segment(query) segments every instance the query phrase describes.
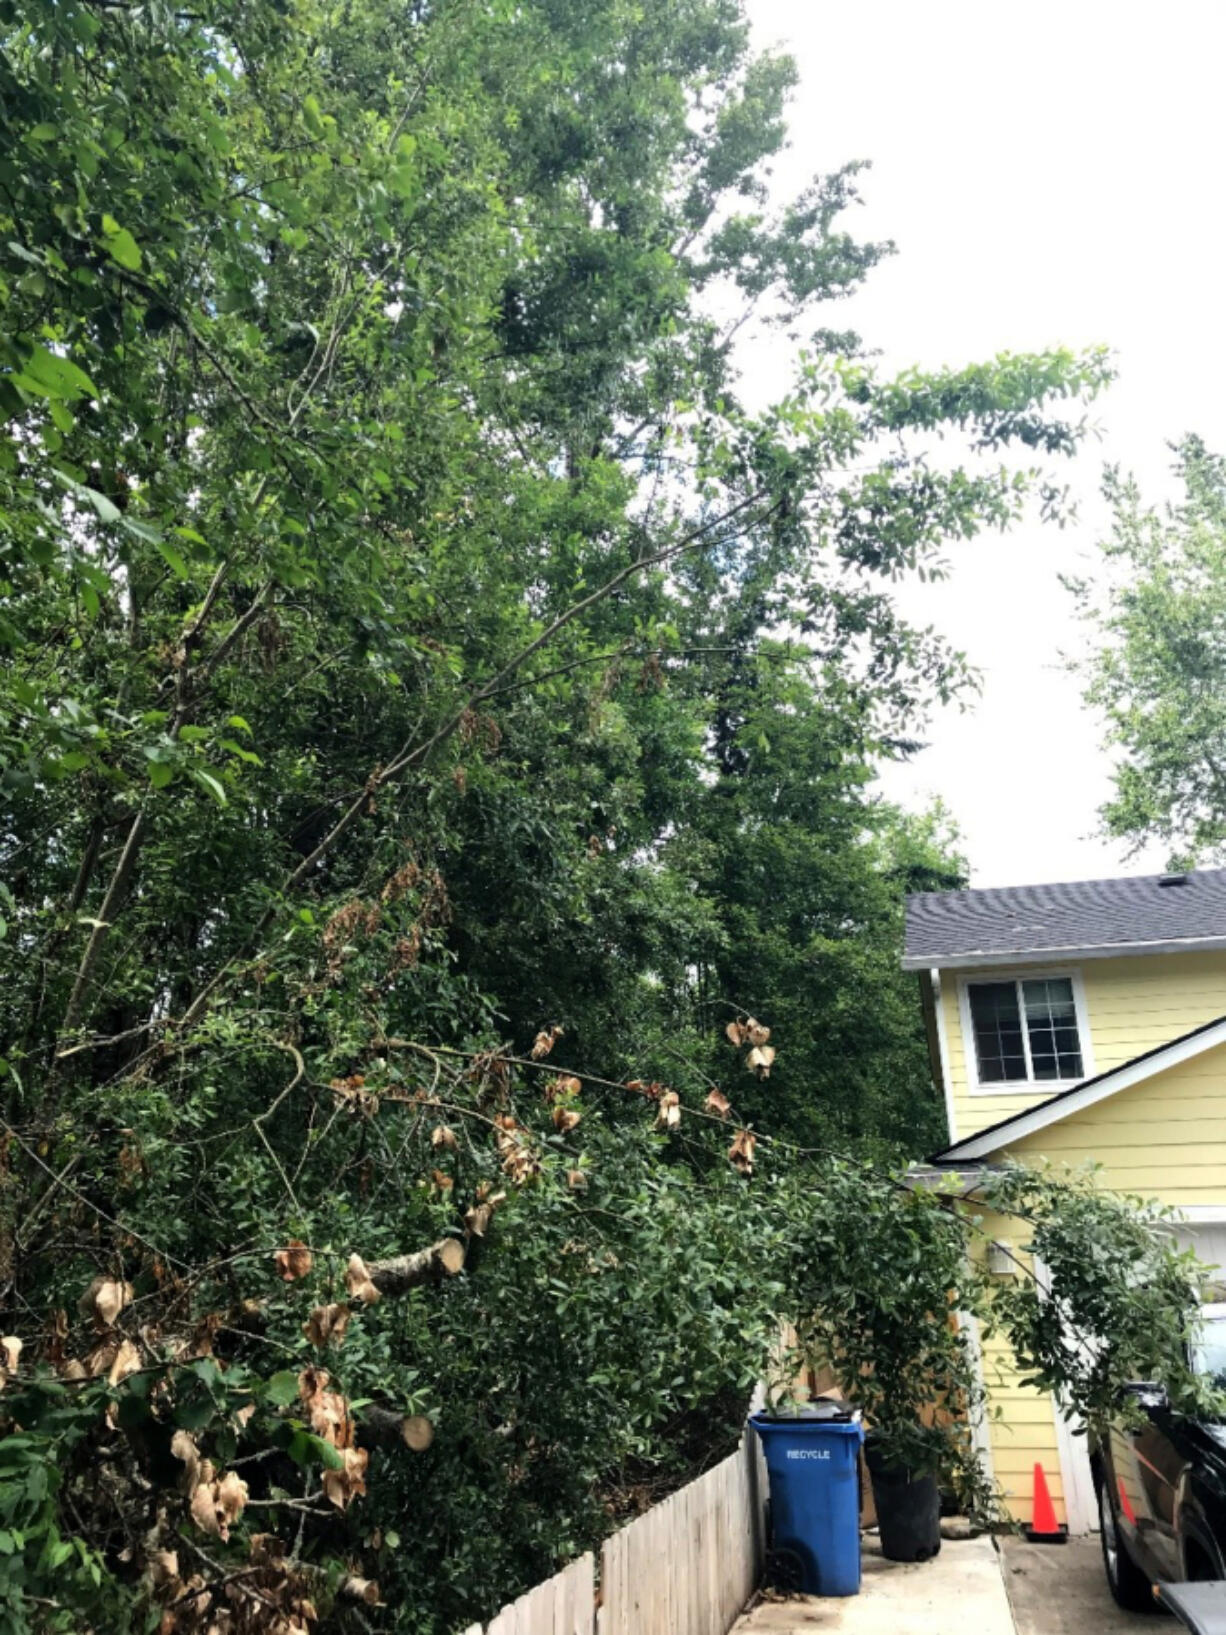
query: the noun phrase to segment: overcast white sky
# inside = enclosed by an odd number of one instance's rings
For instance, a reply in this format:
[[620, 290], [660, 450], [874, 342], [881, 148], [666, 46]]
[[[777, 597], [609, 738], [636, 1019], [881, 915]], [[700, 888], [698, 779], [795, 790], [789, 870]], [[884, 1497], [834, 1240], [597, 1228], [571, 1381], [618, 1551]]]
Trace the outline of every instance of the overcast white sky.
[[[1125, 861], [1121, 847], [1093, 837], [1110, 774], [1098, 733], [1058, 655], [1076, 647], [1078, 631], [1056, 573], [1084, 566], [1104, 523], [1097, 482], [1105, 460], [1135, 471], [1155, 497], [1169, 491], [1167, 442], [1192, 429], [1226, 450], [1222, 72], [1226, 57], [1226, 6], [1219, 0], [1167, 0], [1163, 6], [1099, 0], [1032, 0], [1024, 9], [976, 0], [748, 0], [759, 45], [783, 44], [796, 56], [801, 75], [789, 149], [776, 174], [789, 185], [855, 157], [874, 161], [861, 183], [868, 203], [849, 219], [857, 236], [895, 239], [900, 253], [873, 272], [865, 291], [828, 314], [831, 325], [856, 327], [892, 366], [957, 364], [1008, 351], [1106, 343], [1116, 350], [1120, 379], [1092, 410], [1102, 434], [1066, 472], [1081, 505], [1081, 522], [1062, 532], [1033, 525], [957, 548], [952, 581], [906, 593], [911, 615], [935, 624], [985, 672], [984, 691], [971, 714], [944, 713], [914, 765], [888, 771], [886, 790], [909, 805], [942, 795], [963, 831], [977, 886], [1143, 872], [1163, 865], [1160, 851]], [[790, 360], [781, 353], [755, 365], [785, 378]]]

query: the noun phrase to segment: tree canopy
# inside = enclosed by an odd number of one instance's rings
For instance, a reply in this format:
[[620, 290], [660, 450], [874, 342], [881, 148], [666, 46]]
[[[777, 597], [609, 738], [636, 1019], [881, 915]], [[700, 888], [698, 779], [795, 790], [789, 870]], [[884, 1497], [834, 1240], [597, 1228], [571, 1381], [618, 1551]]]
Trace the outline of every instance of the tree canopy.
[[[442, 1632], [492, 1607], [608, 1526], [643, 1471], [678, 1470], [693, 1427], [735, 1424], [782, 1307], [812, 1287], [794, 1234], [835, 1142], [920, 1149], [940, 1134], [917, 1008], [896, 963], [903, 889], [960, 877], [943, 819], [909, 820], [877, 799], [873, 766], [913, 746], [926, 708], [967, 685], [960, 656], [898, 616], [890, 586], [909, 572], [940, 572], [942, 543], [1060, 503], [1046, 464], [1078, 446], [1080, 403], [1106, 379], [1103, 356], [1058, 352], [892, 377], [825, 315], [889, 250], [849, 231], [859, 172], [852, 163], [780, 205], [769, 187], [794, 71], [785, 57], [753, 57], [740, 0], [455, 0], [442, 8], [410, 0], [0, 1], [0, 819], [4, 940], [0, 1268], [12, 1436], [0, 1478], [0, 1605], [13, 1628], [356, 1628], [352, 1584], [381, 1583], [389, 1628]], [[772, 332], [795, 347], [795, 382], [764, 411], [745, 406], [737, 371], [747, 335]], [[917, 1203], [880, 1210], [879, 1266], [916, 1243]], [[875, 1172], [851, 1164], [820, 1183], [841, 1215]]]
[[1072, 584], [1093, 644], [1081, 665], [1087, 701], [1104, 716], [1107, 745], [1117, 752], [1114, 795], [1101, 811], [1106, 833], [1140, 846], [1155, 839], [1170, 846], [1172, 867], [1187, 866], [1200, 859], [1221, 860], [1226, 839], [1226, 465], [1197, 438], [1189, 436], [1176, 446], [1175, 472], [1184, 492], [1180, 502], [1161, 507], [1147, 505], [1137, 483], [1113, 469], [1106, 474], [1105, 493], [1112, 508], [1112, 527], [1097, 574]]

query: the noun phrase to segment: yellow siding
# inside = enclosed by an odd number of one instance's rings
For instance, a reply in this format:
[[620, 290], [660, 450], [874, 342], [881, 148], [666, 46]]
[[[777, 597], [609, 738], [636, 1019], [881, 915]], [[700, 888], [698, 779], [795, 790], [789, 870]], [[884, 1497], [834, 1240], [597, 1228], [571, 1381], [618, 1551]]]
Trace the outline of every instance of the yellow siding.
[[[1087, 960], [1078, 965], [1085, 993], [1095, 1074], [1117, 1066], [1226, 1013], [1226, 951]], [[959, 979], [991, 979], [1012, 973], [987, 968], [941, 974], [941, 1000], [955, 1129], [950, 1138], [962, 1140], [995, 1123], [1040, 1104], [1051, 1093], [1044, 1089], [982, 1094], [969, 1090], [958, 991]], [[1187, 1104], [1182, 1110], [1183, 1120], [1199, 1120], [1202, 1106], [1215, 1100], [1205, 1080], [1207, 1058], [1200, 1058], [1182, 1070], [1201, 1077], [1175, 1094]], [[1213, 1183], [1206, 1177], [1183, 1185], [1189, 1193], [1181, 1202], [1217, 1201], [1195, 1196]], [[1183, 1142], [1164, 1137], [1162, 1145], [1190, 1145], [1201, 1141], [1199, 1125], [1196, 1134], [1185, 1128]], [[1226, 1121], [1226, 1098], [1214, 1105], [1212, 1115]], [[1073, 969], [1072, 962], [1051, 961], [1051, 969]], [[1146, 1177], [1157, 1173], [1153, 1162], [1138, 1168]], [[1125, 1185], [1157, 1185], [1152, 1179]]]
[[1100, 1183], [1116, 1191], [1139, 1193], [1173, 1205], [1226, 1204], [1226, 1045], [1220, 1045], [1010, 1145], [1005, 1151], [1027, 1162], [1046, 1157], [1057, 1163], [1079, 1164], [1091, 1159], [1101, 1165]]
[[[1226, 1045], [1213, 1048], [991, 1154], [1080, 1165], [1092, 1161], [1099, 1165], [1102, 1185], [1178, 1205], [1226, 1205]], [[1105, 1072], [1226, 1014], [1226, 951], [1051, 963], [1031, 969], [1078, 969], [1083, 984], [1094, 1074]], [[1051, 1398], [1021, 1385], [1012, 1353], [997, 1339], [984, 1345], [984, 1376], [991, 1405], [1001, 1416], [989, 1424], [994, 1470], [1012, 1515], [1025, 1522], [1030, 1519], [1034, 1463], [1042, 1463], [1060, 1520], [1066, 1519], [1055, 1412]], [[987, 969], [942, 973], [941, 999], [956, 1139], [964, 1139], [993, 1124], [1039, 1105], [1052, 1093], [1046, 1089], [981, 1094], [969, 1089], [958, 979], [987, 979], [1024, 973]], [[988, 1220], [987, 1232], [1018, 1246], [1026, 1240], [1020, 1223]]]
[[[992, 1153], [991, 1160], [1008, 1155], [1032, 1162], [1043, 1159], [1075, 1165], [1096, 1161], [1103, 1186], [1158, 1199], [1172, 1205], [1226, 1204], [1226, 1045], [1220, 1045]], [[999, 1409], [1002, 1417], [990, 1426], [995, 1473], [1015, 1518], [1029, 1520], [1034, 1461], [1042, 1462], [1060, 1519], [1064, 1519], [1063, 1490], [1052, 1400], [1020, 1385], [1010, 1352], [997, 1341], [984, 1345], [985, 1381], [992, 1406]], [[1016, 1245], [1026, 1238], [1020, 1224], [986, 1218], [985, 1230]], [[1130, 1055], [1153, 1046], [1141, 1043]]]
[[[1006, 1509], [1014, 1519], [1028, 1524], [1032, 1513], [1034, 1464], [1042, 1463], [1059, 1522], [1067, 1521], [1053, 1402], [1049, 1394], [1021, 1384], [1017, 1364], [1010, 1347], [997, 1335], [982, 1342], [984, 1384], [989, 1396], [989, 1410], [999, 1410], [999, 1417], [988, 1419], [994, 1479], [1003, 1493]], [[983, 1215], [983, 1229], [990, 1237], [1006, 1241], [1015, 1249], [1023, 1246], [1025, 1234], [1019, 1224], [990, 1214]]]

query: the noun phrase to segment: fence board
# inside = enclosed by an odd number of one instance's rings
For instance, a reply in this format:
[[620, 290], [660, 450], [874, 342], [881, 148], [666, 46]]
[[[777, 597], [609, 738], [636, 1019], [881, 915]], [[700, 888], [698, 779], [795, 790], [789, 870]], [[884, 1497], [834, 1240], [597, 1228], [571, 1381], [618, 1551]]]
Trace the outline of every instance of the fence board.
[[759, 1579], [765, 1547], [764, 1474], [757, 1437], [747, 1432], [737, 1453], [606, 1540], [601, 1557], [602, 1604], [598, 1623], [599, 1635], [726, 1635]]
[[[595, 1635], [595, 1597], [594, 1556], [590, 1552], [571, 1563], [561, 1572], [502, 1609], [487, 1627], [486, 1635]], [[478, 1625], [474, 1635], [481, 1635]]]
[[[757, 1436], [747, 1430], [736, 1453], [604, 1541], [601, 1557], [601, 1606], [595, 1607], [595, 1559], [589, 1553], [503, 1609], [487, 1627], [484, 1635], [726, 1635], [759, 1581], [765, 1555], [766, 1468]], [[473, 1625], [464, 1635], [483, 1635], [479, 1625]]]

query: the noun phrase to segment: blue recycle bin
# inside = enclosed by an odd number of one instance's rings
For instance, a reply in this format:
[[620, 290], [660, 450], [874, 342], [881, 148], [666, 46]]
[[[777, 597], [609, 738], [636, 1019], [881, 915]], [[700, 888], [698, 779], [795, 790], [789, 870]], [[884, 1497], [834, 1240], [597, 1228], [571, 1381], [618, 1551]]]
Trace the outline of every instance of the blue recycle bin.
[[762, 1443], [770, 1484], [772, 1552], [790, 1568], [798, 1590], [824, 1596], [851, 1596], [860, 1591], [859, 1454], [864, 1432], [858, 1412], [840, 1412], [833, 1402], [822, 1402], [790, 1415], [755, 1414], [749, 1420]]

